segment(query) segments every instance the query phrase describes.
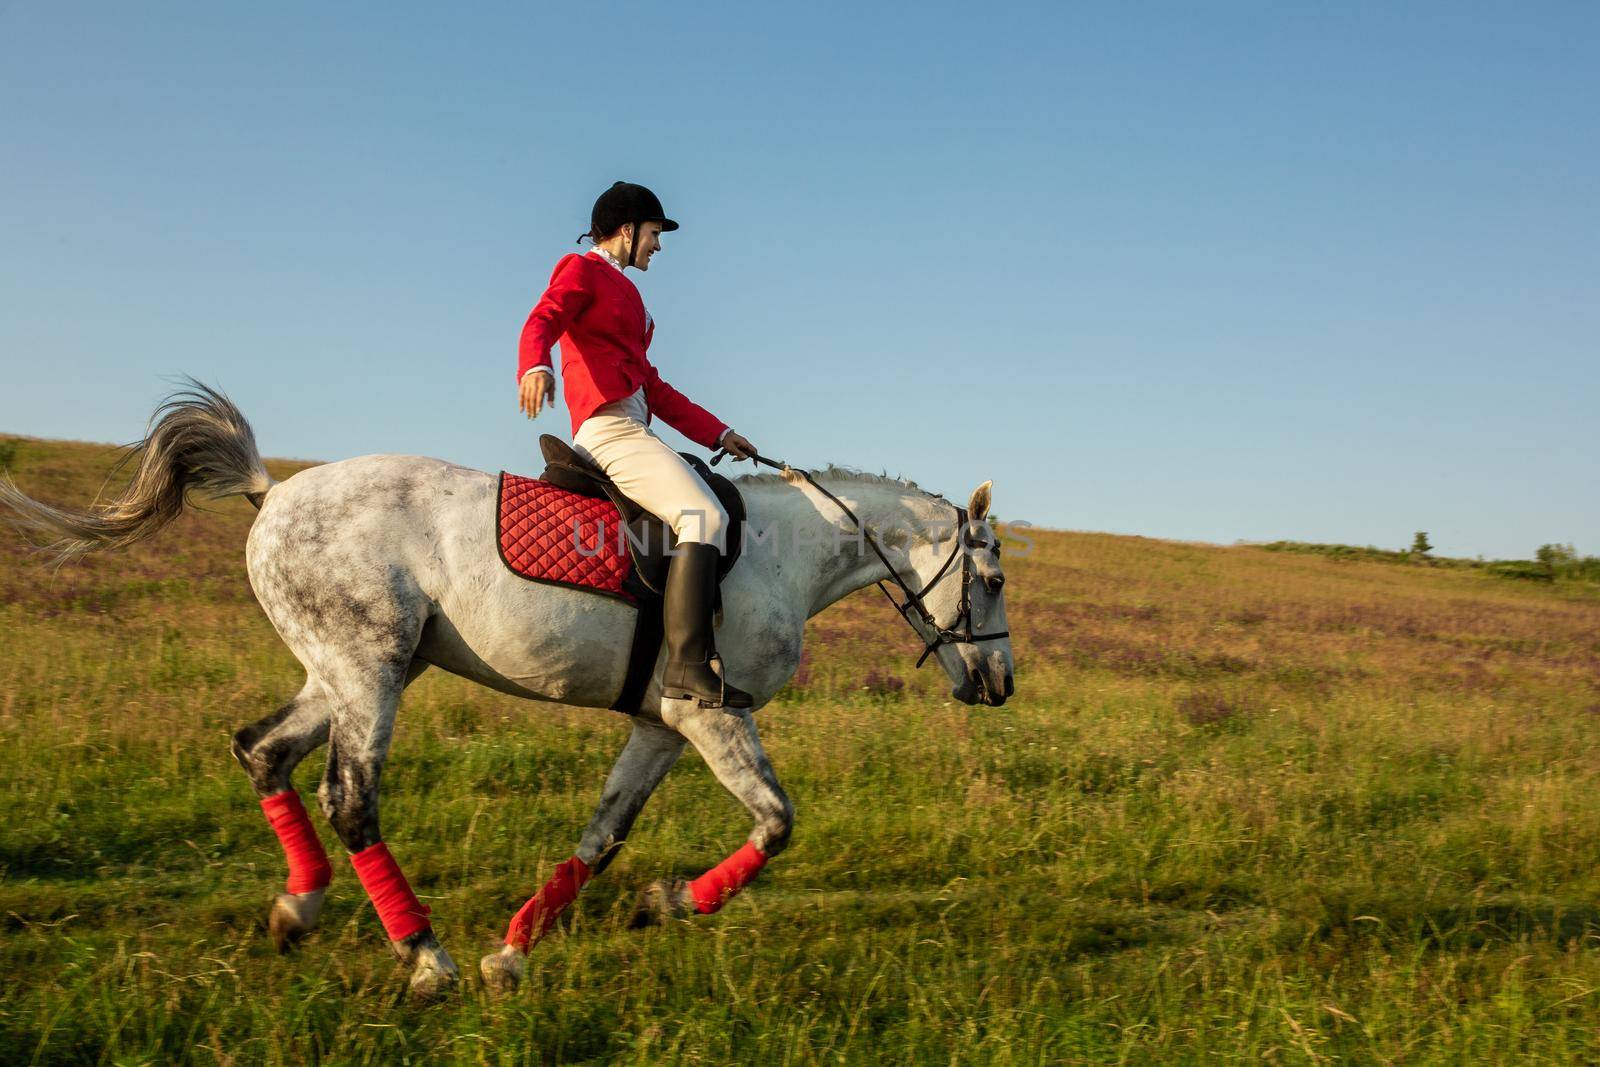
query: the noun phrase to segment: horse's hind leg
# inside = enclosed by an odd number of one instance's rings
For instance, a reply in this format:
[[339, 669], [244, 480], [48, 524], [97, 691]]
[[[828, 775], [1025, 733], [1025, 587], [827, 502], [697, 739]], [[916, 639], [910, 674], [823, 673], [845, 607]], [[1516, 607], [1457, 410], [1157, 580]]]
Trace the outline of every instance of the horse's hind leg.
[[290, 874], [284, 892], [277, 897], [269, 914], [268, 929], [279, 952], [287, 951], [315, 927], [332, 873], [331, 864], [291, 782], [292, 772], [304, 757], [327, 739], [330, 714], [328, 701], [316, 681], [309, 681], [300, 693], [284, 707], [233, 735], [231, 751], [251, 779], [265, 813], [284, 850]]
[[[290, 872], [284, 892], [275, 899], [268, 918], [268, 930], [279, 952], [287, 952], [315, 928], [332, 874], [331, 863], [292, 783], [292, 774], [305, 757], [327, 741], [332, 705], [319, 681], [310, 678], [299, 694], [283, 708], [232, 735], [231, 752], [249, 776], [269, 822], [282, 845]], [[405, 676], [406, 686], [427, 669], [427, 663], [414, 659]]]
[[659, 783], [680, 756], [686, 740], [677, 732], [637, 719], [625, 748], [615, 763], [603, 788], [601, 801], [586, 830], [573, 857], [558, 866], [555, 875], [513, 916], [503, 949], [480, 960], [480, 970], [488, 986], [507, 992], [519, 983], [525, 969], [525, 958], [532, 945], [543, 937], [590, 879], [603, 871], [619, 851], [635, 819]]
[[379, 825], [379, 783], [390, 742], [400, 695], [406, 681], [406, 668], [391, 662], [347, 664], [333, 676], [341, 680], [329, 686], [333, 713], [329, 727], [327, 767], [319, 791], [320, 805], [350, 856], [352, 865], [377, 910], [396, 956], [411, 969], [410, 988], [420, 996], [434, 996], [452, 989], [460, 978], [456, 967], [433, 933], [427, 907], [421, 904], [383, 840]]

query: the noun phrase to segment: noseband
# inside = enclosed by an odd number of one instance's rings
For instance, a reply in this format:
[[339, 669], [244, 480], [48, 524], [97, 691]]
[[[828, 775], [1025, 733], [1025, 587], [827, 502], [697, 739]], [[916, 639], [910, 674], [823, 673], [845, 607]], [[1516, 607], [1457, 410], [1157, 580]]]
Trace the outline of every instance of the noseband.
[[[887, 557], [871, 533], [845, 503], [810, 476], [809, 472], [756, 454], [751, 457], [754, 461], [781, 471], [793, 471], [833, 502], [855, 523], [857, 530], [888, 570], [890, 578], [903, 594], [903, 600], [897, 601], [881, 580], [875, 584], [903, 618], [917, 631], [913, 614], [934, 633], [915, 665], [919, 669], [929, 656], [942, 645], [972, 644], [1009, 637], [1009, 631], [978, 635], [973, 633], [970, 590], [973, 575], [970, 558], [962, 550], [968, 518], [967, 509], [956, 506], [958, 524], [951, 553], [931, 580], [919, 591], [914, 591]], [[951, 564], [959, 557], [961, 561], [961, 588], [957, 615], [949, 628], [940, 626], [923, 599], [951, 570]], [[714, 467], [729, 452], [720, 448], [710, 461]], [[965, 630], [957, 629], [965, 623]]]

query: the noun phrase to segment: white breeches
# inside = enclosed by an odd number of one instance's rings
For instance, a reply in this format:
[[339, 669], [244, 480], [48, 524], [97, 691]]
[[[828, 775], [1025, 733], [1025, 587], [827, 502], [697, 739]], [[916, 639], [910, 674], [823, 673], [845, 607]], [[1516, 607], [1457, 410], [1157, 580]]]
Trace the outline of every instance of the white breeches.
[[643, 423], [645, 409], [641, 390], [629, 398], [602, 406], [581, 424], [572, 443], [576, 452], [598, 465], [626, 496], [673, 527], [679, 543], [694, 542], [725, 547], [727, 515], [720, 502], [696, 471]]

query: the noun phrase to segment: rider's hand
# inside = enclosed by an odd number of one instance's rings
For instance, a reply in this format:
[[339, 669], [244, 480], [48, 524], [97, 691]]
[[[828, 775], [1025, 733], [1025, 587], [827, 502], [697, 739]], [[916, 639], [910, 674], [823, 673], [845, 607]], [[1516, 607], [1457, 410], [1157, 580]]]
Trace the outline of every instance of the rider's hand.
[[545, 371], [533, 371], [524, 375], [519, 384], [519, 398], [520, 408], [531, 419], [536, 417], [546, 403], [553, 407], [555, 403], [555, 377], [553, 373]]
[[720, 444], [734, 459], [745, 459], [754, 456], [758, 451], [752, 443], [741, 435], [730, 430], [723, 437]]

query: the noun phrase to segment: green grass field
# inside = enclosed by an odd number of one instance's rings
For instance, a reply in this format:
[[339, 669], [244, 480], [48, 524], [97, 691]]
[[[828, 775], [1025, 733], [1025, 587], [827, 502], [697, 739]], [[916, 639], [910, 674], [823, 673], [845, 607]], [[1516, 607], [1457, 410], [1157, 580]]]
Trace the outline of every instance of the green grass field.
[[[1514, 582], [1484, 573], [1088, 534], [1038, 533], [1033, 554], [1006, 556], [1018, 695], [1002, 710], [956, 706], [933, 668], [911, 673], [918, 644], [871, 589], [813, 622], [802, 677], [758, 718], [772, 759], [798, 809], [793, 846], [719, 916], [642, 932], [625, 929], [634, 890], [651, 878], [700, 871], [742, 842], [749, 820], [691, 753], [651, 802], [624, 852], [534, 956], [522, 991], [494, 1000], [474, 982], [446, 1004], [414, 1006], [350, 868], [340, 859], [322, 929], [294, 956], [275, 955], [262, 924], [284, 875], [280, 853], [227, 746], [230, 733], [293, 695], [301, 674], [252, 601], [241, 559], [251, 508], [232, 500], [187, 517], [137, 550], [52, 572], [0, 539], [0, 1063], [523, 1063], [1596, 1062], [1600, 1056], [1600, 601], [1595, 585]], [[614, 713], [519, 703], [434, 671], [408, 692], [385, 782], [384, 831], [464, 971], [498, 942], [510, 914], [573, 848], [628, 725]], [[46, 500], [85, 503], [101, 485], [112, 452], [100, 446], [0, 438], [19, 484]], [[320, 764], [313, 758], [297, 779], [309, 796]]]

